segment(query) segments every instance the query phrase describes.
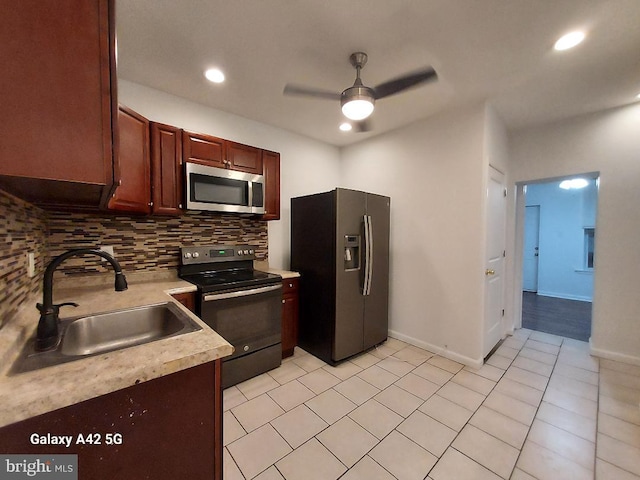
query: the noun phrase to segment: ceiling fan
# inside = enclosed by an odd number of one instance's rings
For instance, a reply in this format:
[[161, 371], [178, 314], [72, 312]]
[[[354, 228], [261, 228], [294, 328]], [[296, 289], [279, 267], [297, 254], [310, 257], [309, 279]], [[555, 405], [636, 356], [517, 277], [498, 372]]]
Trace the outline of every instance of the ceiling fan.
[[430, 66], [404, 75], [381, 84], [375, 87], [368, 87], [363, 84], [360, 77], [360, 72], [367, 62], [368, 57], [366, 53], [356, 52], [350, 55], [350, 63], [356, 70], [356, 79], [352, 86], [339, 93], [313, 88], [289, 84], [285, 86], [283, 93], [287, 95], [298, 95], [340, 101], [343, 114], [349, 119], [355, 121], [356, 131], [368, 131], [370, 127], [369, 122], [365, 121], [374, 110], [375, 101], [395, 94], [423, 83], [437, 80], [437, 75], [434, 69]]

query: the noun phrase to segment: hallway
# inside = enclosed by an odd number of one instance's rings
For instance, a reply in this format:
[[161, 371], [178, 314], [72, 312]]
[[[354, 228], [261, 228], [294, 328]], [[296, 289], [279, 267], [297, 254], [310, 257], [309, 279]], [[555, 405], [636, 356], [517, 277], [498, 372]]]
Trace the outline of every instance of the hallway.
[[536, 331], [548, 333], [587, 342], [591, 334], [591, 319], [592, 303], [590, 302], [563, 299], [539, 295], [533, 292], [523, 292], [522, 311], [522, 327]]

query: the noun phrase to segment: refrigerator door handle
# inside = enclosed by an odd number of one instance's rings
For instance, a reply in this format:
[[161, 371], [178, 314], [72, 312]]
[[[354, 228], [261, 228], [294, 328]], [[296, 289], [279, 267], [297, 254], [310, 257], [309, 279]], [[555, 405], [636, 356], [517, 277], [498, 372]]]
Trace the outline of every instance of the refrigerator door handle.
[[366, 296], [370, 295], [371, 287], [373, 260], [373, 239], [372, 220], [370, 215], [364, 215], [365, 250], [364, 255], [365, 264], [364, 267], [364, 281], [362, 294]]
[[369, 255], [370, 241], [368, 223], [369, 225], [369, 219], [368, 215], [363, 215], [364, 229], [364, 251], [363, 280], [362, 295], [365, 296], [368, 294], [369, 276]]
[[368, 284], [367, 295], [371, 295], [371, 290], [373, 271], [373, 254], [374, 250], [373, 235], [372, 216], [368, 215], [369, 240], [368, 245], [368, 251], [369, 257], [367, 262], [369, 283]]

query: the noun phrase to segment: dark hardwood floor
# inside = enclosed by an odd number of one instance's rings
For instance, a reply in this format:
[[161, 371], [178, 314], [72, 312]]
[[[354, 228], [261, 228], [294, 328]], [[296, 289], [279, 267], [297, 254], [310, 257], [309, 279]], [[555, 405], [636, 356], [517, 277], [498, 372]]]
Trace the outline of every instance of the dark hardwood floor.
[[591, 302], [576, 301], [543, 296], [530, 292], [523, 292], [522, 317], [522, 327], [584, 341], [588, 341], [591, 333], [591, 318], [592, 306]]

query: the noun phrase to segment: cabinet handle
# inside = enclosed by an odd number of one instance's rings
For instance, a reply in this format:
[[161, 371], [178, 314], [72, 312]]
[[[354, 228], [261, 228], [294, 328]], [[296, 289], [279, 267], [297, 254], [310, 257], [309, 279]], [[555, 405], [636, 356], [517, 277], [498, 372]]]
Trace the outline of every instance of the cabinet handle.
[[289, 285], [290, 288], [293, 288], [293, 284], [291, 282]]
[[282, 299], [282, 303], [285, 304], [286, 302], [286, 300], [284, 299]]

